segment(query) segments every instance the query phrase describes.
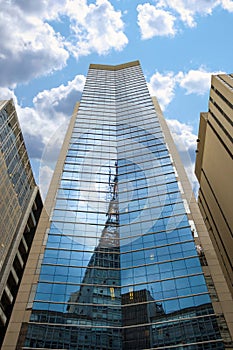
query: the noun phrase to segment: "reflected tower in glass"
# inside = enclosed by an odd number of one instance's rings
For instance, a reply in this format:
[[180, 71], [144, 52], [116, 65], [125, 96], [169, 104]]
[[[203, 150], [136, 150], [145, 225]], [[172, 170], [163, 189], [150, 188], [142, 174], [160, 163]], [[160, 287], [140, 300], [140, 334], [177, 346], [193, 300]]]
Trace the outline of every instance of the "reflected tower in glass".
[[202, 267], [207, 264], [205, 258], [200, 261], [195, 241], [196, 231], [182, 194], [182, 190], [160, 123], [157, 106], [150, 96], [139, 62], [135, 61], [118, 66], [90, 65], [80, 104], [76, 106], [47, 199], [51, 209], [38, 230], [38, 238], [28, 272], [35, 266], [34, 279], [29, 288], [21, 321], [17, 349], [97, 349], [101, 350], [158, 349], [225, 349], [210, 298]]

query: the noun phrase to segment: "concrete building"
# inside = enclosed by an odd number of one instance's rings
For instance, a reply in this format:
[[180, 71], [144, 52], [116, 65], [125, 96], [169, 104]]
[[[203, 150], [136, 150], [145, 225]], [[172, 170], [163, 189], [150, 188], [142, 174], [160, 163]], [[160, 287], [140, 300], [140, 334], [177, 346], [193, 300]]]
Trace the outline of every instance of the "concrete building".
[[42, 203], [38, 188], [35, 183], [20, 128], [14, 105], [12, 100], [0, 101], [0, 346], [1, 346], [17, 294], [20, 281], [21, 280], [36, 228], [42, 207]]
[[195, 170], [200, 186], [198, 202], [210, 236], [218, 256], [221, 266], [229, 287], [233, 297], [233, 206], [232, 202], [233, 194], [233, 75], [220, 74], [212, 77], [209, 104], [209, 111], [206, 113], [201, 113], [197, 148], [196, 165]]
[[2, 349], [96, 349], [100, 350], [178, 349], [223, 349], [232, 347], [232, 325], [233, 305], [228, 305], [230, 293], [180, 159], [156, 99], [150, 97], [139, 61], [115, 66], [103, 65], [90, 65], [80, 104], [76, 105], [54, 174], [37, 230], [24, 276]]

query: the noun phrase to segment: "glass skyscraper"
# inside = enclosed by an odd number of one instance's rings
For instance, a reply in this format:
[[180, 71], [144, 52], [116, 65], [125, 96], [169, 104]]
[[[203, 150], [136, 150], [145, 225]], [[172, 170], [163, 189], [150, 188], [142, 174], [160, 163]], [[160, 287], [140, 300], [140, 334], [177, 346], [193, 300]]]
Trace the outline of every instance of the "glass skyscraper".
[[38, 187], [36, 186], [21, 130], [13, 100], [0, 100], [0, 349], [2, 344], [22, 277], [31, 246], [43, 205]]
[[200, 260], [194, 240], [195, 233], [188, 217], [188, 211], [181, 194], [182, 190], [177, 178], [172, 159], [168, 150], [153, 101], [150, 96], [140, 65], [137, 61], [117, 66], [90, 65], [82, 98], [73, 117], [60, 160], [60, 170], [56, 170], [53, 182], [55, 197], [48, 220], [44, 225], [44, 233], [37, 261], [38, 284], [35, 280], [31, 287], [26, 309], [28, 313], [22, 324], [17, 349], [96, 349], [100, 350], [159, 349], [225, 349], [220, 334], [201, 265], [205, 265], [205, 259]]

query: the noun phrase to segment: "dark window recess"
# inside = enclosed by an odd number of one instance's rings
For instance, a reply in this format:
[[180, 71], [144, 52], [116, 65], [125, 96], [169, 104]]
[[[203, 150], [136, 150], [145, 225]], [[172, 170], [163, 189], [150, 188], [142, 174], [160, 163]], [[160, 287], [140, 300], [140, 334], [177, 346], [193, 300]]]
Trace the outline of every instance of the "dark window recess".
[[201, 245], [196, 245], [196, 249], [200, 260], [200, 262], [202, 266], [206, 266], [208, 265], [203, 249]]

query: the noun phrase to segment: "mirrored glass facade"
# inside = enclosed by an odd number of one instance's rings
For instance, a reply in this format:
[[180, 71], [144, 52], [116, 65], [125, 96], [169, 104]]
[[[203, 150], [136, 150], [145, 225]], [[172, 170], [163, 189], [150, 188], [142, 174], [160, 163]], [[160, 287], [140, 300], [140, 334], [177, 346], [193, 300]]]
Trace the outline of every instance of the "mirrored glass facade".
[[48, 236], [30, 320], [25, 330], [24, 349], [97, 349], [101, 350], [158, 349], [224, 349], [186, 213], [174, 169], [139, 62], [113, 67], [109, 66], [91, 65], [88, 74], [63, 169], [48, 230]]

